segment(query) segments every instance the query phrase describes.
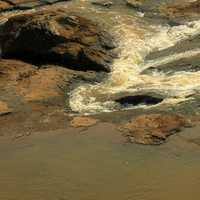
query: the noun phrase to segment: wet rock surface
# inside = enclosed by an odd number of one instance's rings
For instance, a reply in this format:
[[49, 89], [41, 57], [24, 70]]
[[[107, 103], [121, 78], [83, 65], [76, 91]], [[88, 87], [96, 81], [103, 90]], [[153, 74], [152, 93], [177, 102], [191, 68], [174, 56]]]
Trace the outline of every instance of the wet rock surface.
[[20, 15], [10, 18], [5, 24], [2, 29], [1, 35], [2, 51], [2, 56], [5, 58], [19, 58], [28, 62], [38, 65], [45, 63], [57, 63], [57, 64], [78, 70], [110, 71], [110, 65], [114, 56], [110, 50], [115, 47], [111, 36], [107, 33], [98, 28], [96, 24], [91, 21], [79, 16], [66, 14], [62, 12], [54, 11], [56, 12], [38, 12], [31, 14]]
[[[173, 55], [174, 52], [176, 52], [177, 56], [176, 55], [177, 59], [175, 58], [174, 60], [161, 63], [157, 66], [155, 62], [152, 66], [142, 72], [144, 74], [148, 74], [158, 72], [169, 74], [173, 74], [177, 72], [190, 72], [199, 71], [200, 69], [200, 53], [198, 52], [199, 46], [200, 38], [200, 34], [196, 35], [196, 36], [184, 41], [184, 43], [178, 43], [172, 47], [170, 47], [164, 50], [156, 51], [152, 53], [149, 54], [145, 59], [147, 63], [152, 61], [153, 60], [163, 59], [163, 61], [167, 54], [168, 55]], [[193, 56], [191, 56], [191, 53], [196, 51]], [[187, 52], [190, 56], [187, 56], [186, 54]], [[182, 56], [178, 56], [181, 55], [182, 53]]]
[[126, 135], [130, 142], [133, 142], [141, 144], [146, 144], [150, 145], [151, 144], [155, 145], [164, 143], [169, 136], [179, 131], [184, 127], [188, 126], [190, 124], [189, 123], [183, 116], [175, 114], [150, 114], [146, 115], [142, 115], [137, 117], [132, 118], [128, 123], [126, 123], [119, 128], [124, 131]]

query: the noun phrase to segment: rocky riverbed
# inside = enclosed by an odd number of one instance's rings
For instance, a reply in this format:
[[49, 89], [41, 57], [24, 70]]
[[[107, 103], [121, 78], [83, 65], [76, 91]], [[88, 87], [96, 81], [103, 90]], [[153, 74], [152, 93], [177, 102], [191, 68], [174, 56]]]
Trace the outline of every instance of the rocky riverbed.
[[83, 1], [73, 0], [69, 1], [49, 0], [12, 0], [6, 1], [0, 0], [0, 38], [1, 48], [0, 71], [0, 136], [16, 138], [39, 131], [45, 131], [71, 128], [88, 128], [104, 122], [112, 123], [128, 141], [143, 144], [163, 144], [169, 136], [182, 130], [196, 125], [199, 121], [200, 61], [200, 49], [199, 44], [200, 24], [199, 20], [200, 6], [200, 1], [185, 2], [165, 0], [159, 1], [120, 0], [116, 1]]

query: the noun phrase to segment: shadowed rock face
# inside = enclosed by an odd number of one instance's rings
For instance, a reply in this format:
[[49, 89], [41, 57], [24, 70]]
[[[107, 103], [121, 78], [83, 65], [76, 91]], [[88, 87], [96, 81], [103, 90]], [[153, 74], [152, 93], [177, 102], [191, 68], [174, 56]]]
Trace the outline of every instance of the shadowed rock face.
[[109, 8], [110, 7], [114, 4], [113, 3], [112, 1], [104, 0], [95, 0], [91, 2], [94, 6], [95, 5]]
[[161, 144], [165, 142], [168, 136], [169, 136], [180, 130], [183, 127], [189, 124], [188, 122], [183, 116], [174, 114], [149, 114], [147, 115], [142, 115], [138, 117], [132, 119], [127, 123], [123, 125], [122, 124], [121, 130], [125, 131], [126, 135], [131, 142], [133, 142], [141, 144]]
[[109, 34], [102, 30], [94, 23], [82, 17], [73, 15], [65, 14], [60, 11], [50, 12], [38, 12], [31, 14], [24, 14], [13, 17], [8, 20], [3, 27], [1, 32], [2, 54], [2, 58], [19, 58], [28, 62], [38, 65], [46, 63], [55, 63], [63, 66], [67, 66], [77, 70], [110, 71], [110, 65], [115, 55], [110, 51], [115, 47], [112, 37]]

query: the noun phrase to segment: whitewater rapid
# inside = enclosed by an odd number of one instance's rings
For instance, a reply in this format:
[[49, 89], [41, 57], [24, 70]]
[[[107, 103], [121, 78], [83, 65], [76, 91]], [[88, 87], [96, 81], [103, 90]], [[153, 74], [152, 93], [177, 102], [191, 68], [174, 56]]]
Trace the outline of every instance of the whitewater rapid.
[[140, 94], [145, 95], [152, 92], [164, 97], [163, 101], [155, 105], [148, 106], [142, 105], [137, 106], [147, 109], [153, 106], [172, 105], [191, 99], [194, 94], [200, 91], [200, 72], [191, 72], [183, 71], [175, 72], [171, 75], [161, 73], [143, 74], [142, 72], [146, 69], [163, 65], [184, 58], [189, 58], [195, 56], [200, 55], [200, 48], [177, 53], [146, 61], [146, 56], [153, 52], [160, 51], [176, 45], [177, 44], [200, 34], [200, 20], [186, 23], [182, 25], [171, 27], [168, 25], [159, 25], [141, 24], [133, 17], [125, 15], [120, 16], [115, 13], [113, 16], [118, 23], [112, 28], [112, 32], [118, 43], [118, 49], [120, 53], [119, 58], [115, 59], [112, 65], [112, 70], [107, 79], [101, 83], [93, 84], [84, 84], [71, 91], [69, 103], [72, 111], [84, 114], [89, 114], [101, 112], [109, 112], [120, 109], [131, 109], [136, 108], [131, 106], [127, 108], [119, 107], [114, 99], [119, 94], [123, 93], [127, 95], [132, 96]]

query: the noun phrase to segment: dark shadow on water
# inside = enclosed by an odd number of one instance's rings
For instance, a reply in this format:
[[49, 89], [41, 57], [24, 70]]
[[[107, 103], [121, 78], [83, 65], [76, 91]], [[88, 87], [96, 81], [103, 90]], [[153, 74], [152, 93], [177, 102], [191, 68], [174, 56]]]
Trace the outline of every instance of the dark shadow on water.
[[125, 107], [130, 105], [135, 106], [142, 104], [151, 105], [157, 104], [163, 101], [163, 99], [161, 98], [155, 97], [148, 95], [139, 95], [135, 96], [126, 96], [116, 100], [116, 102], [124, 106]]

